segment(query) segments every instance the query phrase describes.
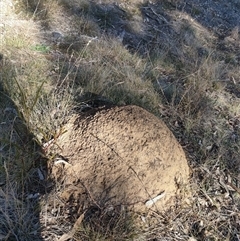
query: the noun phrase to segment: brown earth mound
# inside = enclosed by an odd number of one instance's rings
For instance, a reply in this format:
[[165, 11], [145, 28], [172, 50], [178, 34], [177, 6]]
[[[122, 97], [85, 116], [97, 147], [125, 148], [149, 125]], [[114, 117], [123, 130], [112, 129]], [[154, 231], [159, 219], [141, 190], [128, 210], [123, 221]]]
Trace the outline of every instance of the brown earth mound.
[[99, 110], [77, 118], [68, 125], [67, 130], [58, 140], [58, 145], [61, 149], [61, 154], [69, 164], [58, 164], [64, 162], [57, 158], [53, 170], [56, 178], [60, 179], [60, 171], [64, 181], [65, 188], [60, 196], [66, 202], [79, 202], [86, 195], [90, 196], [91, 200], [99, 205], [106, 204], [110, 206], [125, 205], [136, 210], [145, 210], [146, 208], [163, 209], [168, 201], [175, 196], [178, 189], [181, 184], [187, 184], [190, 172], [185, 155], [181, 147], [171, 132], [163, 122], [156, 117], [140, 107], [134, 106], [123, 106]]

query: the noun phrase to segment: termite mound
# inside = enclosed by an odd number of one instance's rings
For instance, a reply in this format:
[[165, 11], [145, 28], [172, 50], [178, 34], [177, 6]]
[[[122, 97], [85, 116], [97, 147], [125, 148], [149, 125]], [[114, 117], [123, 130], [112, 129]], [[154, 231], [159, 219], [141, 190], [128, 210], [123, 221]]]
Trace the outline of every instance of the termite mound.
[[67, 203], [71, 199], [77, 199], [76, 203], [79, 203], [88, 197], [90, 201], [99, 205], [115, 206], [119, 205], [138, 210], [154, 209], [161, 210], [167, 207], [174, 199], [178, 194], [179, 189], [187, 186], [190, 173], [190, 170], [183, 150], [173, 134], [161, 120], [147, 111], [137, 106], [129, 105], [131, 106], [116, 106], [108, 108], [99, 109], [74, 118], [65, 127], [66, 131], [57, 140], [57, 145], [59, 149], [59, 153], [68, 164], [55, 165], [52, 172], [58, 180], [61, 180], [65, 188], [62, 192], [62, 197]]

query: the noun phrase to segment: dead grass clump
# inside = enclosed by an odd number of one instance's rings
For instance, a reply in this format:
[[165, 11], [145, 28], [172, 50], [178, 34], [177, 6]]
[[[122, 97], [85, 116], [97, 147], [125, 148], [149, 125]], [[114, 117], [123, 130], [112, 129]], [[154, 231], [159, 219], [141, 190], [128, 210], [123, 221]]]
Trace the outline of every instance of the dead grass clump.
[[[53, 136], [54, 134], [66, 120], [68, 115], [71, 111], [71, 107], [73, 104], [72, 87], [72, 81], [68, 82], [63, 89], [63, 85], [69, 77], [72, 70], [68, 68], [66, 74], [59, 75], [56, 80], [56, 84], [59, 88], [58, 90], [53, 84], [53, 75], [55, 67], [61, 74], [63, 71], [56, 62], [52, 64], [45, 58], [47, 49], [42, 44], [37, 49], [35, 43], [29, 48], [20, 48], [17, 50], [18, 56], [18, 60], [16, 64], [13, 64], [11, 60], [13, 52], [7, 52], [10, 59], [10, 61], [5, 55], [3, 59], [2, 74], [2, 80], [4, 88], [10, 97], [15, 103], [18, 109], [18, 114], [26, 121], [27, 129], [38, 137], [40, 142], [44, 135], [44, 140], [46, 140], [46, 136]], [[10, 47], [8, 45], [6, 52]]]
[[[0, 183], [1, 187], [0, 194], [0, 237], [4, 240], [32, 240], [35, 236], [37, 239], [40, 229], [37, 209], [38, 207], [37, 198], [42, 190], [42, 180], [39, 175], [41, 169], [45, 167], [45, 163], [41, 163], [40, 153], [41, 149], [31, 132], [30, 125], [30, 118], [27, 123], [23, 117], [30, 113], [29, 109], [26, 109], [27, 99], [25, 105], [20, 106], [22, 100], [18, 99], [21, 92], [25, 94], [25, 91], [19, 89], [16, 80], [17, 76], [16, 67], [4, 56], [1, 63], [2, 73], [1, 78], [0, 105]], [[18, 109], [25, 110], [24, 114]]]
[[133, 225], [133, 221], [129, 213], [121, 209], [120, 207], [116, 208], [110, 208], [100, 209], [97, 207], [91, 206], [85, 214], [81, 224], [76, 228], [76, 232], [73, 237], [77, 240], [109, 240], [132, 240], [137, 237], [136, 229]]
[[17, 4], [15, 4], [17, 12], [21, 12], [23, 11], [26, 15], [25, 17], [36, 20], [42, 20], [42, 23], [47, 26], [48, 20], [48, 12], [49, 6], [52, 6], [45, 0], [20, 0], [22, 1], [18, 1]]
[[89, 40], [81, 50], [73, 53], [73, 61], [62, 61], [60, 64], [60, 71], [56, 76], [66, 76], [65, 83], [74, 79], [75, 90], [81, 95], [82, 91], [89, 92], [104, 96], [114, 103], [117, 104], [129, 104], [131, 103], [147, 107], [153, 111], [157, 109], [159, 99], [157, 95], [153, 94], [156, 92], [151, 82], [145, 78], [147, 68], [146, 62], [136, 55], [132, 55], [118, 42], [111, 38], [97, 39], [94, 38]]
[[[38, 27], [31, 21], [21, 20], [13, 13], [8, 13], [12, 18], [5, 21], [5, 27], [1, 42], [3, 45], [1, 61], [0, 124], [0, 183], [1, 187], [0, 202], [0, 233], [1, 239], [8, 240], [30, 240], [37, 239], [41, 240], [40, 233], [38, 199], [40, 193], [44, 192], [44, 183], [46, 172], [46, 163], [42, 157], [43, 153], [41, 147], [43, 141], [51, 139], [55, 134], [55, 130], [60, 128], [60, 124], [66, 116], [66, 107], [61, 100], [71, 103], [63, 92], [58, 91], [56, 96], [56, 91], [52, 88], [49, 77], [51, 66], [45, 57], [47, 50], [43, 44], [37, 45], [36, 39], [38, 34]], [[49, 100], [48, 109], [44, 106]], [[69, 87], [66, 92], [69, 96]], [[58, 118], [58, 122], [52, 120]]]
[[13, 182], [7, 182], [7, 188], [1, 189], [0, 194], [0, 236], [2, 240], [29, 240], [29, 241], [34, 239], [39, 240], [38, 236], [40, 228], [39, 223], [37, 212], [37, 201], [28, 201], [26, 196], [21, 196], [21, 194], [17, 193], [18, 188], [13, 186], [12, 187]]
[[[17, 108], [5, 92], [1, 91], [0, 94], [0, 110], [1, 114], [0, 121], [0, 181], [1, 188], [0, 193], [0, 237], [5, 240], [31, 240], [39, 234], [39, 224], [37, 212], [37, 204], [36, 199], [39, 195], [41, 183], [41, 179], [39, 178], [38, 171], [41, 173], [40, 168], [44, 168], [44, 164], [40, 162], [39, 154], [40, 148], [30, 132], [26, 124], [20, 116]], [[31, 195], [36, 197], [32, 199]]]

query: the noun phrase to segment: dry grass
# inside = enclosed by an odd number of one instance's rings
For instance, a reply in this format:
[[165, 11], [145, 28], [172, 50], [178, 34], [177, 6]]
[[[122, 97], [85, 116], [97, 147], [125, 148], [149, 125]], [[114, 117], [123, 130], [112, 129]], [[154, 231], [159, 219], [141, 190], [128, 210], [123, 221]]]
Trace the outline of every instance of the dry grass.
[[[39, 171], [42, 164], [36, 163], [39, 157], [40, 146], [54, 137], [76, 109], [82, 106], [84, 93], [91, 92], [104, 97], [115, 104], [135, 104], [143, 107], [164, 119], [184, 148], [193, 171], [192, 184], [193, 196], [191, 202], [186, 206], [177, 205], [164, 213], [152, 213], [140, 235], [134, 236], [136, 232], [128, 219], [124, 219], [121, 212], [113, 223], [105, 217], [93, 217], [103, 225], [98, 226], [95, 219], [88, 223], [83, 221], [73, 240], [233, 240], [239, 240], [240, 227], [239, 146], [240, 105], [239, 96], [239, 67], [236, 63], [235, 45], [239, 44], [239, 37], [225, 43], [230, 48], [226, 52], [219, 50], [215, 33], [203, 26], [186, 12], [177, 8], [177, 1], [165, 1], [152, 5], [146, 1], [143, 5], [138, 1], [118, 1], [118, 8], [110, 0], [98, 5], [96, 1], [25, 1], [19, 1], [14, 12], [11, 6], [5, 8], [3, 34], [0, 39], [3, 46], [1, 64], [0, 148], [0, 240], [33, 240], [40, 232], [38, 199], [26, 199], [31, 194], [35, 194], [42, 191], [43, 186]], [[61, 32], [63, 38], [52, 41], [51, 31]], [[203, 13], [197, 8], [193, 11], [198, 15]], [[40, 31], [41, 27], [47, 31]]]

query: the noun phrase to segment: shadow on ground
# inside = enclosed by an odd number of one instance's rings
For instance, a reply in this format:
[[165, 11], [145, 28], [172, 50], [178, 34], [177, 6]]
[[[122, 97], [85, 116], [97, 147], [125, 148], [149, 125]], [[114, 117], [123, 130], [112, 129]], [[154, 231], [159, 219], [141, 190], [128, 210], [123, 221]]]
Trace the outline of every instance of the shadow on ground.
[[[152, 51], [155, 51], [156, 47], [163, 50], [168, 49], [170, 53], [181, 52], [183, 47], [180, 40], [184, 40], [184, 37], [179, 30], [177, 25], [183, 25], [182, 27], [189, 28], [188, 35], [188, 41], [191, 42], [198, 40], [193, 28], [195, 22], [204, 29], [217, 37], [215, 44], [217, 47], [225, 45], [227, 49], [227, 44], [222, 41], [227, 37], [231, 36], [236, 38], [239, 32], [239, 25], [240, 19], [239, 14], [240, 4], [235, 1], [186, 1], [182, 0], [178, 1], [166, 1], [147, 1], [143, 4], [139, 3], [136, 7], [135, 12], [139, 12], [142, 14], [136, 19], [119, 4], [115, 2], [101, 3], [96, 3], [99, 1], [87, 1], [87, 7], [85, 1], [81, 4], [76, 4], [69, 2], [68, 4], [64, 3], [66, 12], [76, 16], [89, 18], [98, 25], [102, 33], [113, 36], [120, 39], [126, 47], [141, 54], [147, 54]], [[203, 48], [203, 52], [210, 48], [206, 44], [198, 47]], [[179, 43], [176, 45], [177, 39]]]
[[[41, 148], [35, 140], [35, 138], [29, 130], [26, 122], [21, 115], [17, 107], [6, 90], [5, 85], [7, 83], [11, 85], [10, 81], [14, 81], [14, 79], [4, 79], [6, 75], [2, 74], [0, 81], [0, 240], [11, 240], [26, 241], [35, 240], [39, 241], [44, 239], [41, 236], [41, 227], [39, 219], [39, 204], [38, 199], [45, 191], [45, 183], [43, 178], [47, 173], [44, 159], [41, 157], [40, 153], [42, 152]], [[2, 55], [1, 66], [3, 67], [2, 63], [6, 64], [7, 60]]]
[[[153, 83], [160, 82], [160, 89], [173, 84], [180, 92], [186, 76], [199, 70], [199, 68], [207, 59], [212, 58], [215, 62], [219, 62], [219, 66], [214, 73], [216, 82], [221, 82], [226, 84], [226, 90], [238, 98], [240, 90], [231, 81], [232, 77], [227, 73], [237, 67], [240, 60], [239, 50], [239, 4], [233, 1], [227, 3], [223, 1], [218, 2], [212, 1], [160, 1], [140, 3], [135, 5], [135, 15], [127, 11], [128, 6], [123, 7], [117, 3], [98, 3], [98, 1], [83, 1], [78, 3], [62, 1], [63, 6], [67, 15], [76, 17], [74, 22], [68, 28], [73, 31], [78, 31], [80, 35], [88, 35], [89, 37], [100, 36], [108, 36], [121, 42], [123, 46], [132, 53], [135, 53], [145, 58], [149, 58], [153, 65], [160, 60], [168, 65], [174, 65], [175, 73], [174, 78], [172, 73], [166, 73], [159, 71], [159, 73], [153, 77]], [[73, 51], [75, 38], [72, 43], [68, 43], [68, 46], [63, 44], [64, 48], [71, 46]], [[89, 26], [94, 26], [94, 31], [89, 31]], [[165, 96], [169, 102], [168, 92]], [[78, 51], [79, 45], [74, 49]], [[79, 21], [79, 26], [75, 29]]]

